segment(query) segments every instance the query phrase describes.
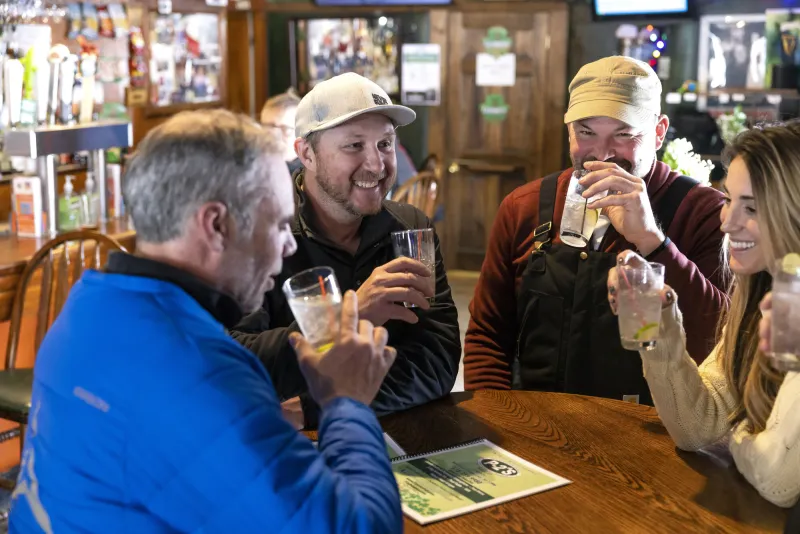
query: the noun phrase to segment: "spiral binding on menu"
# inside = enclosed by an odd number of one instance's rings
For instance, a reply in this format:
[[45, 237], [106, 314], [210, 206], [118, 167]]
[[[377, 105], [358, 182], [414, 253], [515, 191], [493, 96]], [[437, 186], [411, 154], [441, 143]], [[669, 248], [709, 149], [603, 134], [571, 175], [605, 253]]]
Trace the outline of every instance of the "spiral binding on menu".
[[454, 445], [429, 451], [424, 453], [401, 456], [391, 459], [390, 463], [397, 463], [403, 461], [421, 458], [431, 455], [449, 451], [484, 442], [489, 442], [484, 438], [477, 438]]

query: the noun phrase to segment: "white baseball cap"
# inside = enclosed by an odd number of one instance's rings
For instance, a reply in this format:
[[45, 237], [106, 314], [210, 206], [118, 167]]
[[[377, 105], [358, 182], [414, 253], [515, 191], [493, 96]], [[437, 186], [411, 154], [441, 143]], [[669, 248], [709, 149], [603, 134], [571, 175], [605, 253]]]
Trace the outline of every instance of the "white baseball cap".
[[358, 116], [368, 113], [379, 113], [391, 119], [396, 126], [404, 126], [414, 121], [417, 113], [405, 106], [392, 104], [388, 95], [380, 86], [368, 79], [355, 73], [345, 73], [319, 83], [303, 97], [298, 105], [295, 123], [296, 135], [303, 138], [313, 132], [329, 129], [342, 124]]

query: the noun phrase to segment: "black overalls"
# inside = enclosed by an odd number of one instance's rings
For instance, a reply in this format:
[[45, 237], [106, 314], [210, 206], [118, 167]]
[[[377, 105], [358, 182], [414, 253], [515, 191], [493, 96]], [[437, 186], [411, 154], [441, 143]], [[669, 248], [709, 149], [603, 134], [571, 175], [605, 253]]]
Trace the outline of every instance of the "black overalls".
[[[559, 172], [543, 179], [540, 195], [539, 214], [540, 225], [534, 231], [534, 246], [517, 291], [517, 350], [512, 369], [512, 388], [521, 389], [566, 392], [653, 404], [643, 373], [641, 359], [637, 352], [622, 349], [617, 319], [613, 314], [607, 300], [607, 278], [609, 270], [615, 265], [617, 254], [576, 248], [551, 242], [556, 228], [553, 218]], [[674, 180], [658, 204], [653, 206], [654, 214], [666, 233], [678, 207], [686, 195], [698, 182], [684, 175]]]

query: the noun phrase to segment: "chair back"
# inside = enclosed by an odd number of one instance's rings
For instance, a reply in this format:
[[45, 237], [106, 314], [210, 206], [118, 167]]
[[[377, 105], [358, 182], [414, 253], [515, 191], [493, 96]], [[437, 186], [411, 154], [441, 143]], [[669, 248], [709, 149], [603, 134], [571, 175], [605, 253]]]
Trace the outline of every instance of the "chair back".
[[438, 179], [441, 175], [438, 155], [434, 154], [429, 154], [422, 163], [419, 168], [419, 171], [430, 171], [434, 173]]
[[[11, 315], [6, 356], [6, 369], [14, 369], [21, 331], [23, 313], [27, 290], [40, 266], [41, 270], [40, 294], [36, 322], [34, 349], [37, 353], [47, 331], [60, 312], [72, 286], [81, 276], [86, 267], [98, 269], [101, 267], [101, 251], [104, 256], [111, 250], [126, 250], [119, 242], [108, 236], [92, 230], [82, 230], [64, 233], [45, 243], [28, 262], [20, 277], [16, 290]], [[87, 242], [94, 242], [93, 246], [86, 247]]]
[[434, 172], [428, 171], [422, 171], [408, 181], [399, 188], [393, 196], [393, 200], [398, 202], [411, 204], [421, 210], [428, 218], [433, 218], [436, 210], [439, 191], [439, 180]]

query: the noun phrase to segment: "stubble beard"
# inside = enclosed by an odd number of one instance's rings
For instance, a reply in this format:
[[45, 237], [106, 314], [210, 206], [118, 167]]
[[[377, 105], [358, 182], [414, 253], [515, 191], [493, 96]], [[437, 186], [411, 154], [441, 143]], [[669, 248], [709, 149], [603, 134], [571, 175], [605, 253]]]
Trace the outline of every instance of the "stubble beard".
[[347, 185], [341, 187], [334, 183], [329, 177], [325, 166], [318, 161], [317, 170], [315, 177], [316, 181], [320, 188], [329, 198], [334, 203], [340, 207], [348, 214], [354, 217], [362, 217], [379, 213], [383, 206], [380, 203], [373, 209], [367, 211], [361, 210], [351, 201], [350, 194], [356, 186], [352, 181], [378, 181], [382, 190], [382, 198], [384, 198], [396, 181], [396, 176], [390, 176], [385, 171], [382, 173], [374, 173], [367, 171], [360, 171], [352, 176]]

